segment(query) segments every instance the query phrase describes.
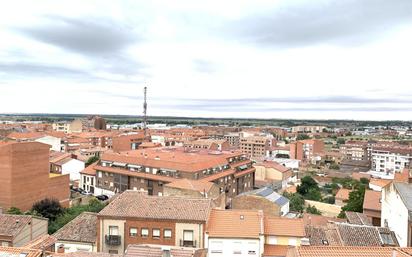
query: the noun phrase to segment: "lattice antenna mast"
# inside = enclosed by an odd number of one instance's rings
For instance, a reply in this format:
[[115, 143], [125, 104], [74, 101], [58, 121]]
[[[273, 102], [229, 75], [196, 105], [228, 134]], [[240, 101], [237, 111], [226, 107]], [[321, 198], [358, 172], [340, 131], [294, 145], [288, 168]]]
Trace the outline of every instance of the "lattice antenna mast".
[[144, 136], [146, 139], [147, 133], [147, 87], [144, 87], [144, 95], [143, 112], [143, 124]]

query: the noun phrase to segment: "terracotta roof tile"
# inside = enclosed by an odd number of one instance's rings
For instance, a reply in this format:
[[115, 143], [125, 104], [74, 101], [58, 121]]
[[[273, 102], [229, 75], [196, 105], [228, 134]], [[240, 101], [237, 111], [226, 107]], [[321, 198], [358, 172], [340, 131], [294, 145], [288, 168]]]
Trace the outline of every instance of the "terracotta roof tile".
[[360, 225], [367, 225], [372, 226], [372, 222], [371, 218], [367, 217], [365, 214], [356, 212], [346, 211], [345, 214], [349, 223], [351, 224]]
[[184, 178], [185, 179], [179, 179], [165, 185], [166, 187], [170, 187], [183, 189], [187, 189], [200, 192], [207, 192], [211, 189], [214, 184], [211, 182], [200, 180], [192, 180]]
[[363, 207], [363, 209], [378, 211], [381, 211], [381, 192], [377, 191], [367, 190], [365, 192]]
[[394, 250], [401, 254], [405, 252], [401, 248], [383, 247], [357, 247], [335, 246], [299, 246], [291, 251], [289, 251], [287, 256], [300, 257], [383, 257], [404, 256], [402, 255], [394, 255]]
[[[164, 257], [163, 252], [161, 246], [157, 245], [129, 245], [125, 253], [124, 257]], [[170, 251], [171, 256], [176, 257], [205, 257], [207, 253], [205, 249], [201, 249], [181, 247], [171, 246]]]
[[65, 225], [52, 235], [59, 241], [70, 241], [75, 242], [94, 243], [96, 242], [97, 232], [96, 228], [97, 226], [97, 213], [83, 212], [74, 219]]
[[335, 197], [336, 199], [340, 199], [346, 201], [349, 199], [349, 195], [351, 191], [351, 190], [343, 188], [340, 188], [336, 194]]
[[56, 243], [57, 239], [53, 236], [47, 234], [42, 236], [41, 236], [27, 243], [24, 247], [26, 248], [33, 249], [46, 250], [53, 246]]
[[153, 219], [177, 220], [203, 222], [207, 221], [211, 208], [211, 199], [190, 198], [165, 196], [149, 196], [137, 191], [133, 191], [127, 190], [117, 197], [99, 213], [99, 216], [122, 217], [131, 217]]
[[259, 236], [263, 234], [263, 212], [255, 210], [223, 210], [213, 209], [211, 212], [208, 224], [208, 227], [206, 231], [209, 235], [209, 237], [228, 238], [259, 238]]
[[13, 257], [25, 256], [26, 257], [38, 257], [42, 256], [42, 251], [40, 250], [35, 249], [31, 249], [16, 247], [1, 247], [0, 245], [0, 256]]
[[9, 236], [16, 236], [28, 223], [32, 221], [32, 216], [26, 215], [18, 215], [4, 214], [0, 214], [0, 235]]
[[302, 218], [296, 219], [284, 218], [272, 216], [270, 217], [265, 217], [264, 226], [264, 234], [267, 235], [284, 236], [305, 237], [306, 233], [305, 234], [304, 222]]
[[370, 184], [378, 186], [383, 188], [384, 187], [391, 183], [392, 181], [393, 180], [385, 179], [380, 179], [372, 178], [369, 183]]
[[91, 164], [81, 171], [79, 172], [82, 174], [88, 175], [91, 176], [95, 176], [96, 174], [95, 166], [96, 167], [98, 163], [98, 161], [97, 161]]
[[291, 169], [284, 166], [277, 162], [273, 161], [265, 161], [257, 163], [256, 162], [255, 166], [263, 166], [267, 168], [273, 168], [279, 171], [280, 172], [284, 173], [290, 171]]
[[286, 256], [287, 253], [289, 248], [291, 248], [291, 246], [283, 245], [271, 245], [265, 244], [264, 247], [264, 251], [263, 256], [266, 257], [281, 257]]

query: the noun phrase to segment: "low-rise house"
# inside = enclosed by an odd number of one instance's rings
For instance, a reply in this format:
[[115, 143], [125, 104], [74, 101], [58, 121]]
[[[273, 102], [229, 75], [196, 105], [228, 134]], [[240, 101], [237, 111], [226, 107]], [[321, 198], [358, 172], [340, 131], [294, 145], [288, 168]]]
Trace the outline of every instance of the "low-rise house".
[[294, 246], [298, 246], [302, 244], [302, 242], [306, 236], [305, 228], [303, 219], [299, 218], [293, 219], [279, 217], [269, 216], [265, 216], [264, 223], [265, 245], [273, 245]]
[[58, 252], [64, 249], [64, 252], [96, 252], [97, 250], [96, 244], [97, 230], [97, 213], [83, 212], [81, 214], [54, 233], [53, 235], [56, 239], [55, 247], [55, 251]]
[[381, 226], [381, 192], [377, 191], [367, 190], [365, 192], [363, 206], [363, 213], [372, 220], [372, 224], [375, 226]]
[[96, 173], [95, 166], [96, 166], [98, 162], [94, 162], [96, 163], [91, 164], [80, 172], [80, 176], [81, 176], [79, 184], [79, 187], [89, 193], [95, 194], [96, 180]]
[[141, 192], [128, 190], [118, 196], [98, 214], [98, 225], [97, 239], [98, 251], [113, 253], [123, 253], [126, 247], [130, 244], [153, 244], [204, 248], [204, 236], [205, 226], [207, 222], [212, 205], [211, 199], [162, 196], [149, 196]]
[[265, 215], [278, 216], [284, 216], [289, 213], [289, 200], [276, 192], [272, 188], [268, 187], [264, 187], [259, 189], [243, 193], [235, 197], [232, 201], [232, 209], [240, 209], [263, 210]]
[[339, 206], [343, 206], [346, 205], [346, 204], [349, 199], [349, 195], [351, 191], [351, 190], [343, 188], [340, 188], [337, 192], [335, 196], [335, 204]]
[[124, 257], [169, 257], [167, 256], [174, 257], [207, 257], [207, 250], [205, 249], [190, 248], [184, 247], [158, 246], [160, 245], [149, 245], [129, 245], [125, 252]]
[[82, 171], [85, 167], [85, 163], [82, 161], [73, 158], [72, 154], [68, 153], [52, 152], [50, 156], [50, 172], [64, 175], [69, 174], [71, 182], [72, 181], [81, 179], [80, 178], [80, 171]]
[[56, 151], [60, 152], [64, 150], [64, 144], [62, 144], [62, 138], [57, 137], [49, 135], [44, 135], [46, 136], [43, 136], [34, 140], [34, 141], [50, 145], [52, 151]]
[[264, 161], [262, 162], [257, 163], [253, 166], [256, 168], [255, 176], [255, 180], [258, 181], [263, 181], [270, 180], [281, 181], [282, 187], [282, 189], [286, 188], [288, 183], [292, 180], [293, 172], [291, 168], [288, 168], [274, 161]]
[[390, 246], [395, 247], [399, 246], [398, 242], [394, 233], [387, 228], [364, 225], [360, 225], [344, 223], [332, 223], [325, 226], [318, 226], [308, 225], [304, 227], [311, 246]]
[[205, 246], [208, 250], [208, 256], [212, 257], [217, 256], [241, 256], [261, 256], [264, 250], [263, 212], [255, 210], [220, 210], [214, 209], [211, 212], [209, 221], [205, 235]]
[[43, 218], [34, 216], [26, 215], [20, 215], [0, 214], [0, 246], [5, 247], [19, 247], [23, 246], [32, 240], [47, 234], [48, 228], [48, 219]]

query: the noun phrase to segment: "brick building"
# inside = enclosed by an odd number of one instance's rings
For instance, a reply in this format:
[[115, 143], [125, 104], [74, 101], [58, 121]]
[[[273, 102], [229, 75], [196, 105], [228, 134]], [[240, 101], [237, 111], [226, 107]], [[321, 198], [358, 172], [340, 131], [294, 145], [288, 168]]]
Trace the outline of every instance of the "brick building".
[[313, 161], [315, 156], [320, 154], [324, 152], [324, 143], [322, 140], [314, 139], [310, 139], [306, 140], [301, 140], [294, 142], [290, 143], [290, 157], [291, 159], [295, 159], [307, 162], [309, 162]]
[[70, 193], [69, 188], [69, 175], [49, 175], [49, 145], [36, 142], [22, 142], [20, 143], [12, 143], [0, 144], [0, 206], [5, 210], [11, 207], [16, 207], [24, 211], [31, 209], [32, 204], [47, 197], [53, 197], [59, 200], [63, 206], [68, 206]]
[[137, 190], [146, 192], [150, 195], [163, 195], [163, 185], [184, 178], [214, 183], [219, 186], [221, 192], [225, 192], [227, 204], [230, 204], [231, 199], [238, 194], [251, 190], [254, 186], [254, 175], [255, 169], [252, 165], [252, 162], [239, 152], [225, 151], [220, 152], [204, 150], [197, 150], [187, 151], [182, 148], [152, 148], [119, 153], [106, 153], [102, 155], [99, 165], [95, 166], [96, 172], [96, 191], [94, 192], [112, 195], [117, 192], [122, 192], [128, 189]]
[[164, 196], [149, 196], [140, 192], [127, 190], [120, 195], [98, 214], [97, 245], [99, 251], [113, 253], [123, 253], [129, 244], [151, 244], [193, 247], [200, 248], [204, 248], [204, 237], [205, 225], [207, 222], [212, 205], [211, 200], [207, 199], [174, 197]]
[[270, 144], [270, 140], [268, 138], [261, 136], [251, 136], [247, 137], [241, 137], [240, 140], [240, 144], [239, 146], [243, 153], [252, 158], [256, 158], [263, 157], [266, 155], [266, 150], [269, 149]]
[[112, 147], [113, 151], [119, 152], [122, 151], [126, 151], [138, 149], [139, 145], [143, 144], [144, 139], [144, 135], [140, 133], [136, 133], [132, 134], [125, 134], [114, 137], [113, 136], [112, 143]]

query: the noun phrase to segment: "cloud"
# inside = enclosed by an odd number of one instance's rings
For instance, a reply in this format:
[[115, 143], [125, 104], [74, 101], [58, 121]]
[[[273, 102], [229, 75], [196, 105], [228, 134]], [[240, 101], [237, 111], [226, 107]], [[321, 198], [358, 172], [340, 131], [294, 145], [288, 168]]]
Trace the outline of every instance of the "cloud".
[[141, 40], [133, 30], [133, 29], [122, 24], [106, 18], [87, 17], [77, 18], [70, 18], [50, 15], [45, 17], [46, 23], [41, 26], [17, 28], [15, 29], [28, 36], [45, 43], [54, 45], [61, 48], [72, 51], [88, 55], [109, 55], [120, 52], [137, 41]]
[[309, 1], [293, 0], [279, 1], [279, 6], [232, 21], [223, 31], [233, 36], [241, 42], [250, 42], [265, 46], [296, 47], [310, 45], [318, 43], [347, 44], [357, 44], [373, 40], [380, 35], [397, 26], [412, 20], [412, 0], [346, 0], [342, 1], [332, 0]]
[[214, 63], [210, 61], [202, 59], [194, 59], [193, 62], [194, 69], [199, 72], [208, 74], [213, 73], [217, 71], [217, 65]]

